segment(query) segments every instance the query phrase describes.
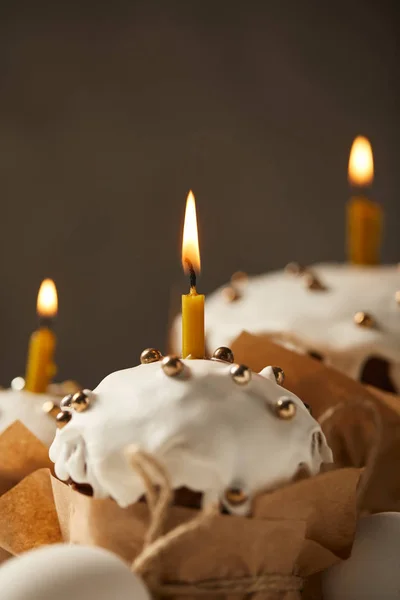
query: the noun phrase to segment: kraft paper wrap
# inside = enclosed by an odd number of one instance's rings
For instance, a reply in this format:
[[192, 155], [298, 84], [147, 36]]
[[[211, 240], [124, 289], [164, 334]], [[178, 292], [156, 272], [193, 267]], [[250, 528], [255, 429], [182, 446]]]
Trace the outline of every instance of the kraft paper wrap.
[[[252, 519], [217, 514], [203, 526], [189, 532], [165, 548], [142, 574], [154, 592], [161, 590], [161, 596], [191, 600], [198, 597], [198, 591], [215, 580], [235, 583], [245, 577], [257, 582], [270, 575], [274, 592], [263, 590], [253, 594], [214, 594], [207, 597], [233, 599], [251, 597], [255, 599], [292, 600], [300, 598], [300, 586], [304, 584], [303, 598], [313, 599], [319, 597], [318, 574], [322, 569], [347, 556], [350, 552], [357, 516], [357, 489], [361, 471], [353, 468], [326, 472], [316, 477], [300, 481], [269, 494], [261, 494], [255, 499]], [[104, 547], [116, 553], [130, 563], [141, 553], [150, 521], [149, 512], [146, 503], [138, 503], [126, 509], [121, 509], [111, 500], [97, 500], [79, 493], [52, 476], [49, 470], [45, 469], [30, 475], [10, 492], [16, 494], [13, 498], [6, 494], [1, 500], [6, 499], [4, 517], [0, 522], [0, 529], [3, 547], [14, 555], [37, 546], [61, 541]], [[199, 512], [186, 508], [173, 506], [169, 508], [163, 533], [171, 532], [176, 526], [190, 522]], [[181, 585], [190, 585], [196, 592], [182, 595]], [[176, 590], [177, 594], [164, 593], [166, 584], [168, 592]], [[55, 507], [58, 513], [60, 528], [55, 516]], [[4, 507], [0, 504], [0, 515]]]
[[[172, 542], [146, 566], [144, 576], [153, 592], [168, 597], [190, 600], [206, 595], [204, 591], [215, 579], [233, 587], [244, 578], [262, 582], [260, 591], [250, 594], [215, 593], [207, 596], [211, 598], [242, 599], [249, 597], [254, 599], [293, 600], [300, 598], [300, 590], [304, 584], [303, 598], [318, 598], [317, 580], [302, 581], [347, 556], [351, 549], [357, 517], [357, 488], [361, 473], [358, 468], [331, 471], [295, 483], [271, 493], [261, 494], [255, 499], [252, 518], [247, 518], [216, 514], [209, 521]], [[149, 512], [146, 503], [138, 503], [126, 509], [121, 509], [112, 500], [97, 500], [74, 491], [56, 479], [52, 478], [53, 491], [64, 541], [104, 547], [116, 553], [130, 563], [141, 553], [150, 521]], [[171, 532], [178, 525], [190, 522], [200, 511], [172, 505], [168, 511], [163, 533]], [[182, 594], [181, 585], [189, 586], [187, 593]], [[272, 592], [261, 588], [272, 584]], [[281, 588], [279, 577], [285, 577]]]
[[48, 456], [48, 448], [39, 440], [20, 422], [16, 421], [7, 428], [0, 436], [0, 563], [11, 556], [40, 545], [54, 543], [60, 540], [60, 532], [52, 494], [52, 490], [49, 475], [52, 464]]
[[14, 486], [31, 473], [43, 467], [52, 468], [52, 464], [48, 456], [48, 448], [39, 440], [19, 421], [16, 421], [0, 434], [0, 496]]

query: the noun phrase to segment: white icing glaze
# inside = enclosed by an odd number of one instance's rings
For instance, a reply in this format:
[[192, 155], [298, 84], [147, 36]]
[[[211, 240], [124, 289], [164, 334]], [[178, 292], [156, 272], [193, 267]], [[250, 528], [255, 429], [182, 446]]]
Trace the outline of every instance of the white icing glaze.
[[[332, 456], [319, 425], [312, 417], [299, 398], [270, 380], [271, 371], [264, 371], [264, 376], [253, 373], [249, 385], [237, 385], [230, 375], [230, 364], [217, 361], [185, 360], [184, 376], [168, 377], [163, 371], [160, 363], [147, 364], [113, 373], [104, 379], [94, 391], [90, 408], [84, 412], [74, 413], [70, 422], [58, 432], [50, 449], [50, 457], [54, 463], [57, 476], [66, 481], [70, 476], [76, 483], [89, 483], [93, 488], [95, 497], [113, 497], [123, 508], [136, 501], [144, 492], [142, 483], [130, 465], [126, 450], [132, 444], [142, 450], [152, 453], [167, 469], [174, 489], [184, 486], [203, 493], [204, 502], [222, 499], [224, 490], [229, 487], [241, 487], [250, 498], [258, 490], [275, 487], [292, 479], [303, 462], [313, 475], [318, 472], [322, 461], [329, 462]], [[274, 408], [277, 400], [284, 397], [290, 398], [298, 407], [293, 420], [282, 420], [277, 417]], [[245, 514], [249, 509], [250, 501], [232, 513]], [[321, 434], [321, 447], [312, 443], [313, 434]]]
[[18, 420], [22, 422], [32, 433], [46, 445], [49, 446], [53, 441], [56, 429], [56, 422], [53, 417], [43, 412], [42, 407], [45, 401], [56, 401], [53, 396], [42, 394], [36, 394], [24, 391], [4, 390], [0, 390], [0, 435], [9, 425]]
[[[319, 264], [309, 268], [327, 288], [326, 291], [315, 291], [307, 289], [303, 277], [279, 271], [252, 277], [246, 282], [236, 284], [242, 296], [237, 301], [228, 303], [219, 289], [208, 297], [206, 303], [206, 324], [207, 344], [210, 351], [222, 345], [229, 345], [243, 331], [269, 334], [277, 342], [302, 352], [313, 350], [323, 354], [327, 362], [352, 377], [357, 379], [366, 360], [372, 356], [380, 356], [391, 362], [391, 378], [400, 391], [400, 306], [396, 303], [395, 294], [400, 288], [400, 271], [396, 265], [372, 267], [343, 264]], [[355, 313], [360, 311], [369, 313], [377, 320], [377, 327], [370, 329], [356, 325], [353, 320]], [[180, 351], [180, 319], [177, 319], [173, 339], [174, 351]]]

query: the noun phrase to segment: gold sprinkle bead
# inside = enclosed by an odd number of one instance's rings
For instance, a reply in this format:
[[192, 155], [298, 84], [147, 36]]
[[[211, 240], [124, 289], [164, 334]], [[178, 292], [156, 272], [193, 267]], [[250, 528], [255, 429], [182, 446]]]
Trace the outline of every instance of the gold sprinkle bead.
[[81, 391], [74, 394], [71, 401], [71, 407], [77, 412], [83, 412], [89, 408], [90, 402], [89, 396], [85, 393], [85, 392]]
[[160, 361], [162, 359], [162, 355], [160, 351], [154, 348], [148, 348], [144, 350], [143, 351], [140, 356], [140, 360], [141, 364], [149, 364], [151, 363]]
[[240, 293], [233, 287], [230, 286], [223, 288], [222, 293], [223, 297], [226, 302], [231, 303], [236, 301], [240, 299]]
[[164, 372], [167, 376], [172, 377], [177, 377], [183, 372], [184, 368], [184, 364], [180, 358], [176, 356], [171, 355], [163, 358], [161, 365]]
[[312, 291], [326, 291], [326, 287], [315, 274], [311, 273], [306, 273], [304, 277], [304, 281], [306, 288]]
[[276, 406], [276, 410], [277, 416], [281, 419], [286, 420], [290, 420], [295, 416], [296, 412], [296, 405], [291, 399], [287, 398], [282, 398], [277, 401]]
[[227, 347], [220, 347], [215, 350], [213, 354], [212, 359], [216, 360], [220, 360], [225, 362], [232, 363], [234, 362], [234, 357], [233, 353], [231, 349]]
[[395, 295], [395, 299], [398, 305], [400, 305], [400, 290], [399, 290], [397, 291], [396, 291]]
[[249, 383], [251, 379], [251, 370], [247, 366], [240, 364], [242, 365], [233, 364], [230, 370], [230, 373], [235, 383], [239, 385], [244, 385]]
[[52, 417], [56, 417], [59, 411], [59, 407], [52, 402], [51, 400], [48, 400], [43, 403], [42, 407], [42, 411]]
[[61, 400], [60, 404], [60, 408], [63, 410], [70, 410], [73, 397], [73, 394], [68, 394]]
[[23, 377], [19, 376], [14, 378], [13, 378], [10, 385], [11, 389], [15, 391], [20, 391], [24, 389], [25, 385], [25, 380]]
[[48, 413], [46, 414], [51, 413], [55, 406], [53, 402], [50, 400], [43, 402], [42, 408], [43, 412]]
[[57, 425], [58, 428], [62, 428], [70, 421], [72, 417], [71, 413], [67, 412], [59, 412], [56, 417], [56, 421]]
[[60, 384], [61, 389], [64, 394], [73, 394], [81, 389], [80, 385], [75, 381], [73, 380], [66, 380]]
[[305, 267], [296, 262], [291, 262], [287, 264], [284, 271], [292, 275], [302, 275], [305, 271]]
[[244, 504], [248, 500], [248, 496], [242, 489], [234, 487], [226, 489], [224, 493], [225, 500], [232, 506], [239, 506]]
[[272, 368], [275, 378], [277, 384], [279, 385], [283, 385], [285, 378], [285, 374], [282, 368], [275, 366], [272, 367]]
[[247, 282], [248, 280], [248, 276], [246, 272], [242, 271], [238, 271], [234, 273], [233, 273], [231, 277], [231, 283], [234, 284], [240, 283], [243, 284]]
[[374, 327], [375, 323], [374, 318], [369, 313], [361, 312], [362, 311], [358, 312], [354, 315], [354, 322], [356, 325], [361, 327], [370, 328]]

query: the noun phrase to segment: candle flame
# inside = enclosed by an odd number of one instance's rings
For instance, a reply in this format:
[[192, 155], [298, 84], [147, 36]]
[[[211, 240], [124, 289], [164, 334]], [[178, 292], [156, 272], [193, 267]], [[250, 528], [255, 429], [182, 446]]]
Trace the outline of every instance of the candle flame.
[[39, 290], [37, 301], [37, 312], [40, 317], [46, 317], [51, 318], [56, 316], [58, 307], [58, 300], [56, 287], [53, 280], [49, 279], [45, 279], [42, 283]]
[[367, 186], [372, 183], [374, 176], [374, 167], [372, 150], [371, 145], [368, 139], [362, 136], [359, 136], [355, 138], [352, 146], [349, 159], [348, 172], [349, 181], [352, 185], [359, 186]]
[[182, 264], [185, 273], [189, 273], [189, 266], [187, 261], [189, 261], [193, 267], [194, 271], [198, 274], [200, 271], [200, 258], [197, 223], [195, 198], [192, 191], [190, 191], [187, 198], [183, 232], [182, 253]]

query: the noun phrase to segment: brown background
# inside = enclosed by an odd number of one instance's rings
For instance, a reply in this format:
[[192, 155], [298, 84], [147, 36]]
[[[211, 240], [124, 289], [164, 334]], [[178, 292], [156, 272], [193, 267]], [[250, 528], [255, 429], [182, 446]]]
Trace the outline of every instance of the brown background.
[[187, 286], [180, 269], [179, 249], [184, 202], [190, 186], [195, 192], [198, 205], [203, 266], [200, 290], [209, 292], [239, 268], [254, 273], [293, 261], [344, 259], [344, 208], [348, 193], [346, 170], [351, 139], [360, 132], [371, 138], [376, 162], [375, 196], [386, 207], [387, 227], [383, 253], [385, 261], [399, 260], [398, 141], [395, 88], [398, 66], [395, 32], [395, 2], [349, 1], [143, 2], [56, 3], [18, 2], [0, 4], [0, 197], [1, 201], [0, 270], [0, 382], [5, 386], [13, 375], [23, 373], [28, 336], [35, 325], [35, 299], [41, 279], [48, 275], [56, 280], [60, 299], [58, 360], [61, 378], [72, 377], [91, 387], [110, 371], [135, 364], [142, 348], [152, 345], [164, 348], [170, 305]]

